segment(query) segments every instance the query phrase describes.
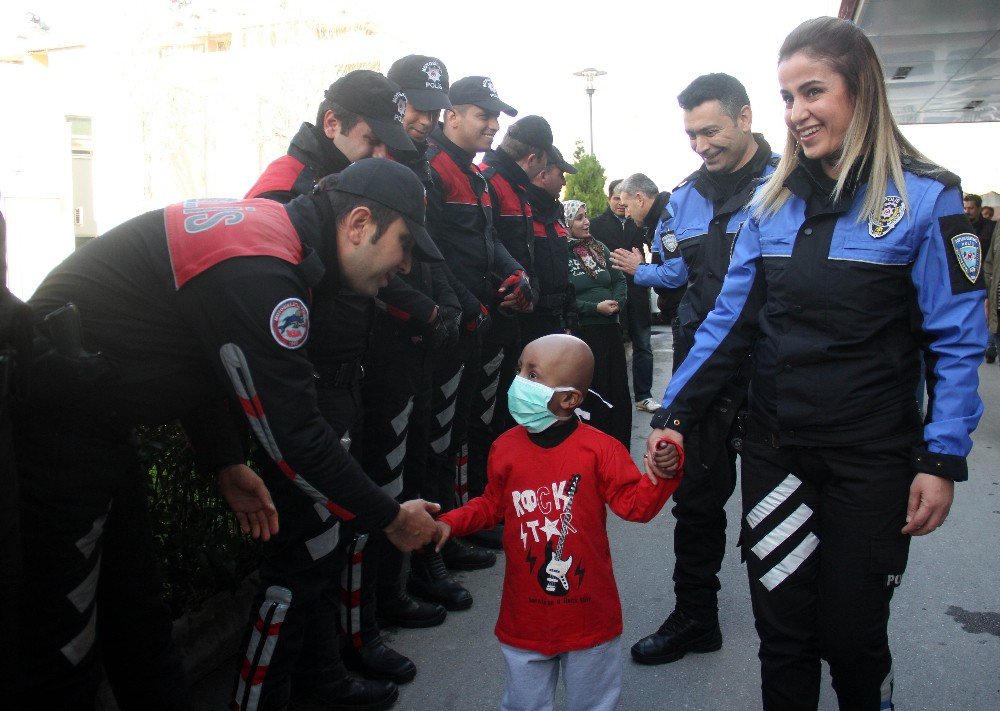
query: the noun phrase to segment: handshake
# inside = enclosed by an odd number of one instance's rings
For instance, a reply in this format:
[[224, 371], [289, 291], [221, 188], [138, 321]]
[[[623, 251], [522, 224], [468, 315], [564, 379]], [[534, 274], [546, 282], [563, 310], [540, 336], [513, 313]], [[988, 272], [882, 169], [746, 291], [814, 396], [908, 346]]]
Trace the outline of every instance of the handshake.
[[440, 528], [432, 516], [441, 510], [439, 504], [420, 499], [416, 499], [401, 504], [399, 514], [384, 530], [387, 537], [397, 548], [404, 552], [409, 552], [419, 549], [428, 544], [437, 542], [441, 534]]

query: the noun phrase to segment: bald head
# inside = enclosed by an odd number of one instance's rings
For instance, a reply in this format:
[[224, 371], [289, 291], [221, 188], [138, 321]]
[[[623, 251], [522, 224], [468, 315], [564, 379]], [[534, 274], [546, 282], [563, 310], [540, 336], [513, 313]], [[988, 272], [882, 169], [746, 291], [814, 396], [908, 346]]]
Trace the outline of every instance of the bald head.
[[594, 357], [588, 345], [580, 339], [573, 336], [562, 334], [550, 334], [532, 341], [526, 345], [521, 355], [519, 370], [522, 376], [527, 377], [526, 372], [534, 372], [540, 382], [551, 387], [570, 386], [581, 392], [585, 394], [591, 383], [594, 369]]

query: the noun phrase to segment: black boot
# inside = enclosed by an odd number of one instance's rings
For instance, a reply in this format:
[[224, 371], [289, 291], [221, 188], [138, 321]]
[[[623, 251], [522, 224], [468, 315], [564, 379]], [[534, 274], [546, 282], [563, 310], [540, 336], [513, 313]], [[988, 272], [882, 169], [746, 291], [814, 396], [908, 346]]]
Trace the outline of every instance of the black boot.
[[424, 628], [436, 626], [443, 623], [447, 614], [446, 609], [439, 604], [432, 602], [417, 601], [401, 589], [397, 589], [394, 594], [377, 598], [376, 611], [379, 623], [406, 628]]
[[985, 353], [985, 361], [991, 364], [997, 361], [998, 352], [997, 347], [997, 342], [991, 341], [987, 347]]
[[465, 537], [467, 541], [482, 547], [495, 550], [503, 550], [503, 544], [502, 540], [504, 528], [502, 523], [488, 529], [484, 529], [471, 534]]
[[640, 640], [632, 646], [631, 653], [633, 660], [641, 664], [657, 665], [677, 661], [689, 652], [708, 652], [720, 650], [722, 646], [721, 632], [717, 619], [709, 623], [698, 621], [676, 608], [656, 632]]
[[450, 611], [464, 610], [472, 607], [473, 599], [469, 591], [453, 580], [448, 574], [441, 555], [432, 549], [428, 552], [414, 553], [411, 557], [411, 567], [406, 590], [411, 594], [420, 598], [438, 603]]
[[492, 552], [474, 545], [459, 538], [450, 538], [441, 550], [441, 555], [447, 568], [451, 570], [477, 570], [492, 567], [496, 562], [496, 556]]
[[385, 645], [380, 636], [359, 647], [349, 647], [342, 652], [343, 661], [348, 668], [359, 673], [367, 679], [390, 681], [399, 684], [409, 683], [416, 675], [416, 667], [410, 659]]
[[367, 681], [348, 676], [337, 681], [323, 683], [299, 698], [293, 698], [288, 707], [289, 711], [382, 711], [391, 707], [398, 700], [399, 690], [396, 684], [390, 681]]

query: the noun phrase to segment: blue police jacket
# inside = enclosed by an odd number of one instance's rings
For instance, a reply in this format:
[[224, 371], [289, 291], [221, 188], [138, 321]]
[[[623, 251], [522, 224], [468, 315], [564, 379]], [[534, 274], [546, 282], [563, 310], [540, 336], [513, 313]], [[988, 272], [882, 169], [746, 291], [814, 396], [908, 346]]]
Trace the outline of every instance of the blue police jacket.
[[923, 357], [927, 373], [928, 408], [923, 426], [923, 444], [913, 451], [914, 470], [961, 480], [967, 478], [966, 456], [983, 409], [977, 390], [985, 334], [981, 245], [963, 212], [958, 177], [936, 167], [903, 158], [907, 204], [890, 181], [878, 219], [859, 221], [860, 206], [868, 188], [866, 176], [851, 181], [837, 201], [831, 199], [833, 183], [815, 162], [805, 160], [784, 182], [792, 194], [778, 211], [761, 219], [750, 217], [739, 232], [724, 285], [714, 309], [697, 332], [694, 347], [669, 384], [652, 425], [688, 432], [705, 410], [728, 373], [753, 349], [755, 365], [750, 388], [750, 413], [755, 422], [778, 436], [779, 445], [847, 446], [917, 430], [922, 422], [914, 393]]
[[747, 218], [746, 206], [760, 181], [771, 175], [779, 159], [761, 135], [754, 134], [758, 149], [746, 166], [735, 175], [717, 176], [703, 166], [675, 188], [654, 231], [653, 248], [660, 256], [659, 264], [639, 265], [634, 282], [641, 286], [676, 288], [687, 285], [687, 289], [677, 309], [678, 328], [674, 344], [674, 370], [678, 367], [693, 344], [695, 332], [713, 307], [722, 287], [732, 254], [735, 235]]

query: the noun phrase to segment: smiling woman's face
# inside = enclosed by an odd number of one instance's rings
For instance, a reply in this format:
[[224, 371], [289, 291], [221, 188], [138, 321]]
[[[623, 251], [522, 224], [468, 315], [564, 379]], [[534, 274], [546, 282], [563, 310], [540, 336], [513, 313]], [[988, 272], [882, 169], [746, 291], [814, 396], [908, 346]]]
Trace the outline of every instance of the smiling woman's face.
[[824, 61], [813, 58], [799, 51], [778, 65], [778, 78], [785, 107], [784, 118], [787, 126], [799, 142], [807, 158], [823, 161], [824, 170], [831, 177], [838, 177], [836, 163], [840, 156], [847, 130], [854, 113], [855, 102], [843, 77]]

